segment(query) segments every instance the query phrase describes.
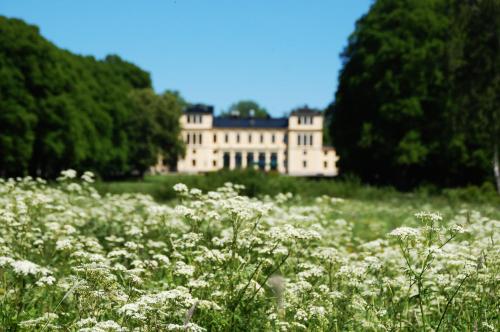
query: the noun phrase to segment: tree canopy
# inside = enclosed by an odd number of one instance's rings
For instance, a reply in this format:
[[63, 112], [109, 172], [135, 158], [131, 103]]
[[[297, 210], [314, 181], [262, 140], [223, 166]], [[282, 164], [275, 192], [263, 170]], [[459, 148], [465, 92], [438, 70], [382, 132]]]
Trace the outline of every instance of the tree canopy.
[[[144, 171], [144, 167], [139, 167], [139, 159], [152, 160], [160, 150], [169, 160], [182, 150], [175, 135], [178, 131], [179, 101], [169, 94], [157, 97], [151, 90], [151, 81], [149, 73], [115, 55], [111, 55], [102, 60], [97, 60], [93, 57], [76, 55], [57, 47], [42, 37], [37, 27], [29, 25], [20, 20], [0, 17], [0, 175], [9, 176], [27, 175], [53, 177], [61, 170], [68, 167], [84, 170], [94, 170], [104, 177], [119, 176]], [[151, 145], [146, 149], [141, 148], [145, 143], [135, 130], [141, 124], [149, 127], [145, 131], [155, 133]], [[140, 104], [138, 100], [160, 105], [153, 111]], [[137, 94], [148, 94], [149, 98], [140, 99]], [[168, 130], [168, 135], [159, 133]], [[136, 157], [141, 150], [141, 158]]]
[[270, 117], [270, 116], [267, 110], [259, 105], [257, 102], [250, 100], [243, 100], [232, 104], [227, 111], [221, 113], [222, 116], [231, 116], [245, 118], [251, 117], [260, 118], [266, 118]]
[[[484, 139], [474, 136], [482, 131], [473, 128], [478, 121], [471, 121], [464, 125], [464, 118], [479, 116], [466, 100], [474, 99], [487, 110], [481, 113], [493, 123], [493, 110], [498, 108], [498, 85], [494, 84], [492, 67], [499, 68], [498, 49], [498, 25], [490, 25], [494, 20], [491, 14], [489, 20], [478, 8], [490, 3], [498, 4], [499, 0], [480, 0], [467, 3], [451, 0], [379, 0], [374, 2], [368, 13], [359, 20], [342, 55], [343, 65], [334, 102], [327, 108], [327, 115], [330, 119], [330, 135], [340, 157], [339, 163], [341, 172], [352, 172], [368, 182], [408, 187], [426, 183], [449, 186], [481, 183], [491, 177], [491, 164], [493, 148], [486, 146]], [[474, 19], [465, 20], [465, 12], [474, 13]], [[493, 133], [488, 139], [498, 141], [498, 134]], [[463, 86], [464, 81], [476, 87]]]

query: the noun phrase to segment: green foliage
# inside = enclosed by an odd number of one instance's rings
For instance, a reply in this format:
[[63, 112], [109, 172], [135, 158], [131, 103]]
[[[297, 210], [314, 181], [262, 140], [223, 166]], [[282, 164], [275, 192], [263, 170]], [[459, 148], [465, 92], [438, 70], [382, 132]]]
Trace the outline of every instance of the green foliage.
[[330, 135], [340, 157], [339, 168], [355, 174], [366, 182], [395, 185], [402, 188], [414, 187], [424, 183], [433, 183], [440, 186], [477, 185], [491, 179], [491, 162], [495, 145], [498, 150], [500, 115], [499, 90], [500, 46], [500, 0], [486, 0], [466, 2], [451, 0], [378, 0], [372, 6], [369, 12], [359, 20], [342, 56], [344, 63], [335, 100], [327, 109], [327, 117], [330, 121]]
[[266, 173], [249, 170], [238, 170], [230, 171], [224, 170], [202, 175], [183, 175], [147, 176], [142, 180], [116, 181], [98, 182], [95, 187], [102, 193], [120, 194], [125, 193], [140, 193], [149, 194], [159, 201], [168, 201], [176, 198], [176, 194], [172, 187], [177, 183], [184, 183], [191, 187], [199, 188], [205, 191], [211, 191], [223, 186], [225, 182], [239, 183], [246, 187], [240, 192], [251, 197], [273, 196], [282, 193], [289, 192], [306, 200], [310, 200], [323, 195], [352, 199], [367, 204], [377, 205], [382, 201], [395, 208], [405, 204], [410, 210], [431, 201], [434, 209], [442, 209], [449, 206], [457, 208], [464, 204], [500, 204], [500, 198], [492, 190], [492, 185], [487, 183], [480, 187], [475, 186], [459, 189], [441, 189], [430, 185], [422, 186], [411, 192], [400, 192], [391, 187], [375, 187], [362, 184], [358, 178], [348, 177], [341, 179], [311, 179], [286, 176], [273, 173]]
[[227, 111], [221, 113], [222, 116], [235, 116], [245, 118], [251, 117], [251, 113], [253, 112], [253, 117], [260, 118], [266, 118], [270, 116], [265, 108], [261, 107], [257, 102], [250, 100], [243, 100], [232, 104]]
[[[0, 17], [0, 176], [15, 176], [29, 174], [36, 176], [54, 177], [63, 169], [71, 167], [79, 170], [91, 169], [106, 177], [122, 176], [136, 172], [142, 175], [148, 162], [156, 160], [158, 152], [162, 152], [170, 161], [183, 151], [177, 136], [179, 132], [178, 118], [182, 101], [169, 92], [162, 96], [156, 96], [152, 92], [148, 95], [155, 106], [154, 110], [149, 110], [143, 105], [138, 105], [137, 90], [151, 89], [151, 80], [148, 73], [113, 54], [100, 61], [93, 58], [75, 55], [58, 48], [40, 36], [38, 28], [26, 24], [20, 20]], [[143, 102], [151, 102], [144, 97]], [[154, 136], [149, 142], [149, 134]]]
[[129, 119], [127, 127], [130, 134], [131, 143], [130, 164], [142, 174], [152, 165], [156, 163], [159, 153], [170, 165], [177, 160], [175, 158], [183, 152], [183, 146], [178, 138], [180, 134], [179, 118], [185, 103], [183, 99], [175, 92], [166, 92], [161, 95], [157, 95], [150, 89], [145, 89], [141, 90], [133, 90], [130, 94], [134, 114]]

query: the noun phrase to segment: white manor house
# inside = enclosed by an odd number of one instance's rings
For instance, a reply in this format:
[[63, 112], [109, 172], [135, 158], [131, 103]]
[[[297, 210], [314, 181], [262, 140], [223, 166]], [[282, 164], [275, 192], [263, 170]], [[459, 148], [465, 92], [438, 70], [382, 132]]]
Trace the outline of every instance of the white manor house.
[[182, 137], [186, 145], [186, 152], [185, 157], [177, 161], [177, 171], [181, 173], [195, 173], [216, 171], [225, 168], [229, 169], [246, 168], [251, 167], [265, 171], [276, 171], [280, 173], [296, 176], [337, 176], [336, 162], [338, 158], [334, 149], [330, 147], [323, 146], [323, 117], [321, 113], [307, 108], [300, 109], [292, 112], [288, 118], [253, 118], [219, 117], [213, 115], [213, 107], [199, 104], [188, 107], [183, 113], [180, 120], [182, 131]]

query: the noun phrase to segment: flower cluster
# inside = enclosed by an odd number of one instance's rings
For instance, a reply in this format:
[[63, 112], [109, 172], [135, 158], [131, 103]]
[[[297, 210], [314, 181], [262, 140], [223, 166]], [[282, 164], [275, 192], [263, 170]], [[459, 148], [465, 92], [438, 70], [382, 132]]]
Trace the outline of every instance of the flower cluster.
[[374, 330], [412, 330], [416, 328], [440, 330], [487, 330], [497, 325], [498, 274], [500, 263], [499, 222], [490, 211], [484, 212], [461, 210], [448, 217], [429, 212], [410, 213], [406, 210], [376, 210], [377, 216], [393, 213], [401, 222], [385, 236], [378, 237], [385, 227], [384, 222], [373, 216], [373, 224], [363, 226], [367, 237], [360, 237], [355, 212], [367, 207], [359, 202], [323, 196], [311, 201], [304, 201], [288, 193], [259, 199], [240, 196], [241, 186], [228, 183], [217, 190], [205, 193], [182, 184], [174, 185], [180, 199], [170, 204], [159, 204], [149, 196], [137, 194], [101, 195], [93, 188], [94, 174], [87, 172], [80, 176], [73, 169], [62, 172], [57, 185], [48, 185], [44, 180], [28, 178], [0, 180], [0, 325], [7, 330], [34, 331], [62, 330], [83, 331], [184, 331], [233, 330], [291, 331]]

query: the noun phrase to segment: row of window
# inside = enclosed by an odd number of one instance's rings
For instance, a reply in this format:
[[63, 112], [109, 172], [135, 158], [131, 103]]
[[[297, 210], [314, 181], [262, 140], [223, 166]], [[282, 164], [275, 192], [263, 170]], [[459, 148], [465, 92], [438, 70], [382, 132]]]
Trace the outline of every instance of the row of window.
[[298, 124], [305, 124], [303, 125], [311, 124], [312, 126], [314, 117], [312, 116], [299, 116], [298, 119]]
[[298, 134], [297, 139], [297, 145], [313, 145], [313, 134]]
[[202, 144], [202, 134], [200, 133], [187, 133], [186, 139], [186, 143], [189, 144]]
[[[313, 134], [298, 134], [297, 139], [297, 145], [302, 146], [302, 145], [307, 146], [307, 145], [312, 146], [313, 144]], [[186, 140], [187, 144], [202, 144], [202, 133], [187, 133]], [[241, 143], [243, 135], [237, 133], [235, 139], [237, 144]], [[247, 139], [247, 143], [252, 143], [253, 139], [252, 134], [248, 134]], [[224, 134], [224, 142], [229, 144], [229, 134]], [[264, 144], [264, 134], [259, 134], [259, 142]], [[276, 143], [276, 135], [271, 133], [271, 143]], [[218, 139], [217, 134], [213, 134], [213, 143], [217, 143]], [[283, 137], [283, 143], [287, 144], [287, 136], [286, 133]]]
[[202, 115], [196, 114], [188, 114], [187, 117], [187, 123], [202, 123]]
[[[266, 154], [262, 152], [257, 154], [257, 160], [254, 159], [254, 153], [250, 152], [246, 154], [246, 163], [247, 167], [253, 167], [257, 166], [261, 170], [265, 170], [266, 162]], [[270, 158], [270, 170], [277, 170], [278, 164], [278, 158], [277, 153], [271, 153]], [[241, 152], [236, 152], [235, 157], [234, 164], [235, 168], [241, 168], [243, 164], [242, 163], [243, 158]], [[223, 156], [223, 168], [230, 168], [230, 152], [225, 152]], [[303, 168], [307, 168], [307, 160], [303, 160], [302, 164]], [[323, 164], [324, 168], [328, 168], [328, 162], [324, 160]], [[196, 159], [192, 159], [192, 166], [196, 166]], [[213, 160], [213, 166], [217, 168], [217, 160]], [[284, 163], [284, 167], [287, 168], [287, 161], [285, 158]]]
[[[186, 144], [202, 144], [202, 133], [187, 133], [186, 140]], [[235, 141], [237, 144], [242, 142], [243, 134], [237, 133], [235, 137]], [[277, 142], [277, 135], [272, 133], [270, 137], [273, 144]], [[253, 142], [253, 138], [252, 134], [248, 134], [247, 139], [248, 144]], [[264, 143], [264, 134], [260, 134], [258, 137], [258, 142]], [[213, 133], [213, 143], [218, 143], [218, 135]], [[224, 134], [224, 143], [229, 143], [229, 134]], [[283, 143], [287, 144], [287, 136], [286, 133], [283, 137]]]

